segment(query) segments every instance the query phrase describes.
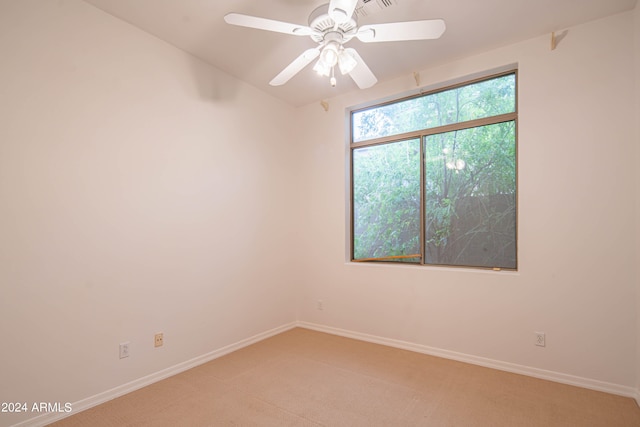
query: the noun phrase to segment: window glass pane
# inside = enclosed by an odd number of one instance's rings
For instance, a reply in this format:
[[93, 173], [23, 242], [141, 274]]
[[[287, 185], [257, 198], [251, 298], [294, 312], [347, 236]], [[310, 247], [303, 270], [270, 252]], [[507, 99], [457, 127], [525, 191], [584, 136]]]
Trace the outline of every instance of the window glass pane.
[[420, 139], [411, 140], [354, 149], [352, 162], [353, 168], [353, 205], [354, 259], [387, 258], [380, 261], [420, 262]]
[[354, 142], [389, 136], [456, 123], [514, 112], [515, 108], [515, 74], [510, 74], [488, 80], [448, 90], [352, 113], [352, 137]]
[[433, 264], [484, 267], [516, 268], [516, 158], [515, 121], [496, 124], [428, 136], [425, 141], [425, 264]]

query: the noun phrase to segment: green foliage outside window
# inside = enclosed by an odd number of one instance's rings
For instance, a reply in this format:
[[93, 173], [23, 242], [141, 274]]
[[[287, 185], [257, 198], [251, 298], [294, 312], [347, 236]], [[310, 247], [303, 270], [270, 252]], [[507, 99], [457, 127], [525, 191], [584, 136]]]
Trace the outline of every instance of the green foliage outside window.
[[414, 262], [426, 264], [449, 265], [516, 269], [516, 158], [515, 73], [494, 78], [353, 113], [352, 118], [353, 143], [358, 143], [352, 150], [353, 242], [353, 259]]
[[384, 257], [416, 254], [420, 254], [420, 139], [362, 148], [354, 151], [353, 172], [355, 201], [354, 206], [356, 220], [354, 234], [355, 259]]

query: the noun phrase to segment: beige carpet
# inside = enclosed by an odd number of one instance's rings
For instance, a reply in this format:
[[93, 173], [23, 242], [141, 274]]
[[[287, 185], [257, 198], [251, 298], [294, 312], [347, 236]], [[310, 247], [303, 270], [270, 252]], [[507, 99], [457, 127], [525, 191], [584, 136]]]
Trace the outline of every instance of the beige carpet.
[[54, 426], [349, 426], [536, 426], [607, 426], [640, 426], [640, 409], [632, 399], [546, 381], [298, 328], [276, 336], [58, 422]]

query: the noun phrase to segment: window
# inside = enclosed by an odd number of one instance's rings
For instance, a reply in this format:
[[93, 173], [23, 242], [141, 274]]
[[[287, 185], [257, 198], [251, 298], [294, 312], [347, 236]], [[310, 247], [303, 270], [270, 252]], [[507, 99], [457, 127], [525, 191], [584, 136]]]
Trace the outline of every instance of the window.
[[517, 269], [517, 232], [516, 139], [517, 118], [516, 101], [516, 72], [513, 71], [449, 88], [351, 112], [351, 260], [361, 262], [392, 262], [501, 269]]

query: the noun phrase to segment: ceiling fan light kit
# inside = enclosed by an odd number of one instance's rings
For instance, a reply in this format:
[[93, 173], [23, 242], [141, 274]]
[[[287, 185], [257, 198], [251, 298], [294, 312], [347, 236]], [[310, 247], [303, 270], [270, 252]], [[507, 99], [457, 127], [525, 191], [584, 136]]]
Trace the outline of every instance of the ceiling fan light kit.
[[330, 3], [322, 5], [311, 12], [306, 26], [235, 13], [228, 13], [224, 19], [228, 24], [300, 36], [308, 36], [319, 46], [308, 49], [295, 59], [269, 83], [273, 86], [283, 85], [318, 57], [320, 57], [312, 69], [321, 76], [329, 77], [331, 86], [336, 86], [335, 70], [336, 64], [342, 75], [349, 75], [360, 89], [365, 89], [376, 84], [378, 80], [354, 48], [344, 48], [345, 44], [355, 37], [364, 43], [437, 39], [444, 33], [446, 27], [443, 21], [439, 19], [358, 26], [356, 8], [363, 0], [331, 0]]

